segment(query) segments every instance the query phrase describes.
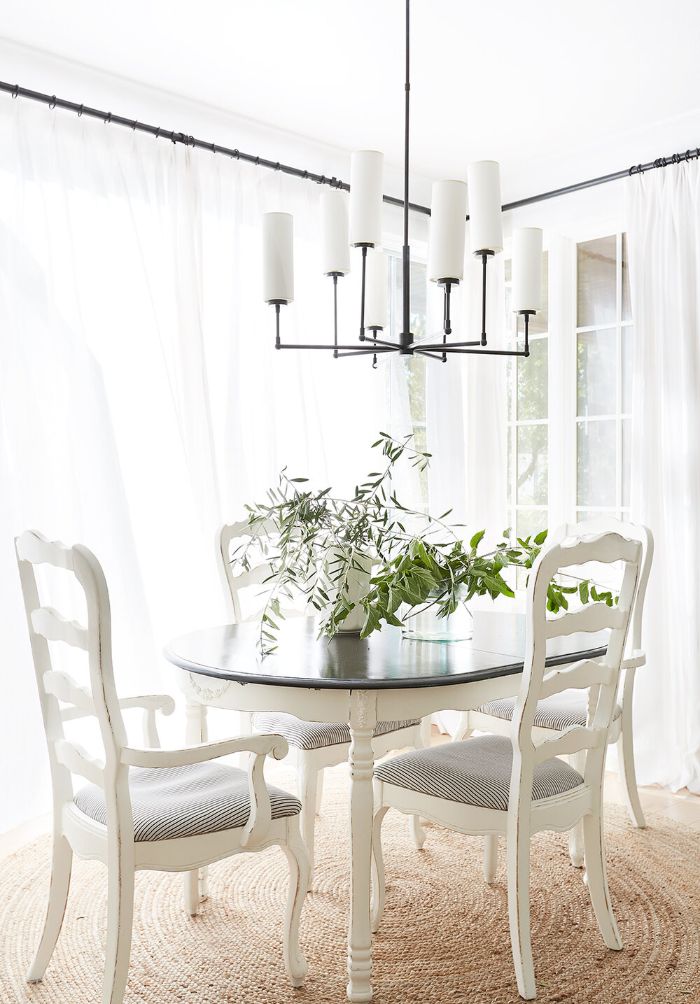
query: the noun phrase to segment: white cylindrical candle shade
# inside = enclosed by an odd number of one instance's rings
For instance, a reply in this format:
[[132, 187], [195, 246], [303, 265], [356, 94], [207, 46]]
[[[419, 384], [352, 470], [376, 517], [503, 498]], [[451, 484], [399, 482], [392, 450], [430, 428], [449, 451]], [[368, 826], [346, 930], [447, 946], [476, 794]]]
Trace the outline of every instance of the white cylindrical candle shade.
[[354, 246], [365, 244], [377, 247], [381, 245], [382, 234], [383, 178], [383, 154], [378, 151], [355, 151], [351, 158], [350, 203], [350, 243]]
[[287, 303], [292, 302], [294, 297], [293, 227], [293, 218], [291, 214], [278, 212], [268, 212], [263, 215], [263, 293], [265, 302], [281, 301]]
[[467, 186], [463, 181], [448, 180], [435, 182], [432, 187], [431, 212], [428, 263], [428, 278], [434, 282], [445, 279], [459, 280], [463, 279], [466, 222]]
[[501, 209], [500, 171], [499, 164], [494, 161], [479, 161], [469, 164], [468, 171], [470, 234], [470, 245], [472, 253], [484, 251], [500, 252], [503, 248], [503, 239]]
[[369, 250], [367, 254], [366, 273], [365, 318], [365, 328], [385, 328], [387, 324], [388, 306], [388, 281], [387, 258], [381, 250]]
[[323, 192], [321, 196], [321, 236], [322, 270], [324, 274], [338, 273], [344, 275], [350, 271], [350, 262], [347, 197], [344, 192], [337, 190], [329, 190]]
[[542, 230], [537, 228], [522, 228], [514, 231], [513, 236], [512, 263], [512, 308], [514, 312], [539, 310], [541, 306], [542, 235]]

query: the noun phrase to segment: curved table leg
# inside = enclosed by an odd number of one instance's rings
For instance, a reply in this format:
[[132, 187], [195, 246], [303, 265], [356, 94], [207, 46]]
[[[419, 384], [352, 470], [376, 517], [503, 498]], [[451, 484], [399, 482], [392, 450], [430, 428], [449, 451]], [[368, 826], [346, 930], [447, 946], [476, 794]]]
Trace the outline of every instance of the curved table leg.
[[350, 758], [351, 790], [351, 888], [347, 998], [353, 1002], [369, 1002], [372, 998], [371, 973], [372, 937], [370, 911], [371, 887], [373, 805], [373, 771], [374, 759], [372, 741], [376, 720], [376, 698], [368, 691], [354, 691], [351, 696], [350, 730], [351, 734]]

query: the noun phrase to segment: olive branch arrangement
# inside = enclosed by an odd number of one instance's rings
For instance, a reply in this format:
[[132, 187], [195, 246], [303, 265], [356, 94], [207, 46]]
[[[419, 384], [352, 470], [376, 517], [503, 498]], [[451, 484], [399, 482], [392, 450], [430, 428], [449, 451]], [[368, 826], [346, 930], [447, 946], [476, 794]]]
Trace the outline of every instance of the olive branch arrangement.
[[[316, 611], [320, 635], [335, 636], [352, 610], [361, 605], [364, 617], [360, 634], [363, 639], [386, 624], [401, 627], [411, 617], [434, 606], [438, 617], [448, 617], [461, 604], [481, 595], [515, 597], [503, 574], [509, 567], [531, 568], [547, 536], [547, 529], [533, 536], [513, 538], [510, 530], [503, 531], [502, 539], [492, 551], [478, 553], [486, 530], [478, 530], [466, 543], [459, 532], [465, 525], [446, 523], [452, 509], [436, 517], [401, 503], [391, 483], [397, 463], [408, 463], [421, 472], [428, 466], [431, 454], [415, 449], [412, 434], [399, 440], [382, 431], [372, 447], [382, 452], [381, 470], [370, 472], [348, 500], [333, 496], [331, 488], [307, 489], [308, 478], [289, 477], [283, 468], [276, 486], [268, 490], [266, 502], [247, 505], [248, 534], [231, 556], [232, 562], [247, 571], [263, 557], [270, 569], [265, 581], [266, 597], [260, 620], [259, 647], [262, 655], [274, 653], [285, 602], [294, 604], [300, 597]], [[583, 605], [591, 600], [613, 605], [618, 598], [584, 578], [567, 585], [557, 577], [548, 585], [547, 606], [552, 614], [568, 608], [568, 596], [577, 593]]]

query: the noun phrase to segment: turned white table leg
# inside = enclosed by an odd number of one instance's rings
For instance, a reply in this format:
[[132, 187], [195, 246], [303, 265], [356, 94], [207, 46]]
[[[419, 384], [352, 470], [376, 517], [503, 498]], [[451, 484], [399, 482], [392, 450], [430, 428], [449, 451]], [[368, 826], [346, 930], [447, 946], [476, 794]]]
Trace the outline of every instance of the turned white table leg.
[[376, 698], [369, 691], [355, 691], [352, 695], [350, 726], [351, 738], [350, 755], [351, 791], [351, 893], [348, 956], [348, 974], [347, 997], [351, 1002], [366, 1002], [372, 1000], [371, 967], [372, 936], [370, 915], [371, 887], [373, 807], [373, 769], [374, 761], [372, 741], [376, 720]]

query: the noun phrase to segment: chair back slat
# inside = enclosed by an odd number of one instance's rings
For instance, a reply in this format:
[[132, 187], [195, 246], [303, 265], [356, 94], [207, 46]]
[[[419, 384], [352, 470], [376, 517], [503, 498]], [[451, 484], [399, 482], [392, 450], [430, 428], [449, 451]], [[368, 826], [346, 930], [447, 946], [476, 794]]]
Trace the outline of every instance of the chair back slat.
[[[271, 581], [273, 570], [270, 563], [265, 557], [265, 549], [275, 551], [278, 540], [278, 533], [274, 524], [270, 521], [252, 526], [248, 521], [240, 521], [223, 526], [217, 535], [217, 551], [224, 589], [230, 604], [230, 611], [234, 624], [258, 618], [264, 605], [265, 599], [273, 585]], [[246, 540], [257, 539], [260, 543], [260, 553], [253, 555], [257, 560], [247, 568], [242, 568], [235, 560], [234, 546]], [[244, 591], [255, 586], [261, 587], [259, 594], [259, 605], [254, 609], [244, 611]], [[293, 601], [286, 603], [289, 596], [281, 598], [285, 616], [295, 617], [303, 614], [302, 604], [295, 605]]]
[[77, 744], [64, 740], [58, 740], [56, 744], [56, 756], [59, 762], [73, 774], [78, 774], [92, 783], [101, 787], [105, 787], [104, 765], [96, 759], [89, 756], [85, 750]]
[[602, 630], [618, 628], [625, 624], [625, 614], [616, 607], [609, 607], [603, 602], [595, 602], [580, 610], [564, 614], [554, 619], [547, 620], [545, 630], [547, 639], [564, 636], [576, 633], [594, 633]]
[[[79, 686], [66, 672], [50, 670], [44, 674], [43, 681], [44, 688], [47, 693], [52, 695], [65, 704], [69, 704], [82, 713], [96, 715], [96, 708], [90, 693], [84, 688]], [[67, 720], [62, 714], [62, 720]]]
[[557, 756], [567, 755], [584, 750], [599, 748], [605, 743], [605, 730], [598, 728], [590, 728], [579, 726], [572, 726], [565, 730], [556, 738], [544, 740], [536, 745], [534, 751], [534, 762], [537, 764]]
[[35, 632], [49, 641], [60, 641], [77, 648], [88, 651], [88, 633], [86, 628], [75, 620], [69, 620], [60, 615], [57, 611], [50, 607], [41, 607], [31, 612], [31, 621]]
[[74, 570], [73, 549], [57, 541], [49, 541], [39, 534], [34, 532], [28, 532], [16, 539], [16, 551], [19, 560], [25, 561], [32, 565], [47, 564], [54, 567], [70, 571]]
[[587, 689], [595, 684], [602, 685], [608, 685], [615, 681], [616, 675], [615, 668], [603, 662], [592, 660], [582, 660], [571, 665], [551, 671], [544, 676], [540, 690], [540, 700], [547, 698], [570, 689]]

